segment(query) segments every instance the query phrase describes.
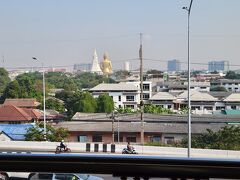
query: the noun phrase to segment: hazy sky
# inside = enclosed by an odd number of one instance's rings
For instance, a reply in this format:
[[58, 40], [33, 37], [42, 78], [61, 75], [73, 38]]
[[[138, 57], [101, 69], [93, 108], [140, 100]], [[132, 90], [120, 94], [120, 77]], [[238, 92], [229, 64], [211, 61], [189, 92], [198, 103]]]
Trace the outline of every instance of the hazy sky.
[[[100, 62], [105, 51], [109, 54], [114, 69], [122, 69], [124, 60], [138, 58], [139, 42], [139, 33], [143, 32], [143, 57], [146, 59], [152, 59], [160, 61], [143, 60], [145, 68], [149, 68], [162, 70], [166, 69], [166, 61], [172, 59], [187, 60], [187, 12], [181, 8], [189, 5], [190, 0], [0, 0], [0, 66], [3, 66], [3, 55], [5, 60], [4, 67], [25, 67], [40, 66], [32, 60], [32, 56], [38, 57], [47, 66], [71, 66], [75, 63], [91, 63], [94, 50], [96, 47]], [[230, 64], [240, 65], [239, 56], [240, 58], [240, 0], [194, 0], [192, 7], [190, 26], [191, 56], [191, 61], [195, 63], [206, 63], [211, 60], [228, 60]], [[137, 68], [139, 65], [139, 61], [131, 60], [132, 68]], [[206, 69], [206, 65], [194, 65], [193, 68]], [[235, 66], [234, 69], [240, 69], [240, 67]]]

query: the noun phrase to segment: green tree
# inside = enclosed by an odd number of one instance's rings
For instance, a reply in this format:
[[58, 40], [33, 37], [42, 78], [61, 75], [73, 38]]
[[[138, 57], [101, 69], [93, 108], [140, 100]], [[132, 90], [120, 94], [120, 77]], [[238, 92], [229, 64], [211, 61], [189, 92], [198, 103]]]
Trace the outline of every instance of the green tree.
[[128, 113], [134, 113], [138, 112], [133, 109], [125, 107], [126, 108], [116, 108], [116, 111], [119, 113], [123, 113], [121, 114]]
[[76, 92], [66, 100], [65, 105], [66, 103], [67, 113], [69, 117], [73, 116], [76, 112], [85, 112], [92, 113], [96, 112], [97, 104], [96, 99], [88, 92]]
[[106, 76], [99, 75], [95, 73], [86, 72], [81, 74], [80, 74], [75, 77], [74, 80], [76, 83], [78, 87], [78, 89], [88, 88], [92, 88], [97, 85], [104, 82], [107, 83], [115, 83], [115, 81], [113, 79], [105, 77]]
[[0, 68], [0, 96], [2, 94], [10, 81], [10, 79], [8, 75], [8, 73], [4, 68]]
[[27, 75], [26, 74], [22, 76], [19, 76], [15, 79], [18, 81], [20, 89], [20, 92], [19, 97], [22, 98], [26, 98], [35, 97], [36, 93], [36, 91], [34, 87], [34, 79], [33, 79]]
[[211, 88], [210, 86], [210, 91], [216, 91], [227, 92], [227, 89], [223, 86], [212, 86]]
[[227, 79], [240, 79], [240, 74], [238, 74], [233, 71], [228, 71], [225, 77]]
[[[54, 142], [58, 142], [67, 137], [69, 134], [68, 130], [63, 128], [55, 128], [52, 126], [48, 124], [46, 126], [47, 133], [46, 137], [48, 141]], [[37, 123], [34, 127], [28, 129], [26, 134], [25, 136], [25, 140], [28, 141], [44, 141], [44, 133], [43, 128], [44, 126], [42, 122], [39, 122], [41, 123]]]
[[97, 105], [96, 101], [93, 97], [89, 92], [84, 92], [81, 94], [81, 98], [79, 102], [80, 103], [75, 104], [78, 106], [79, 110], [79, 112], [85, 112], [92, 113], [96, 112], [96, 109]]
[[[50, 98], [45, 101], [46, 109], [50, 109], [55, 110], [59, 112], [65, 112], [65, 110], [64, 103], [63, 103], [59, 100], [55, 98]], [[43, 109], [43, 102], [42, 102], [39, 108], [42, 109]]]
[[10, 82], [7, 86], [4, 93], [4, 97], [7, 98], [19, 98], [20, 94], [20, 87], [18, 81], [14, 80], [15, 81]]
[[152, 104], [150, 105], [145, 105], [144, 108], [144, 112], [147, 113], [164, 114], [171, 114], [173, 113], [170, 109], [164, 108], [163, 107]]
[[158, 74], [156, 75], [162, 74], [162, 71], [161, 71], [154, 69], [150, 69], [152, 70], [149, 70], [148, 69], [147, 74]]
[[[207, 129], [207, 132], [200, 135], [194, 136], [192, 138], [192, 147], [195, 148], [213, 149], [232, 150], [240, 150], [240, 127], [238, 126], [223, 126], [219, 131], [215, 132], [214, 132], [211, 130]], [[186, 138], [182, 140], [181, 144], [185, 147], [187, 147], [187, 140]]]
[[63, 90], [65, 91], [57, 92], [55, 95], [55, 97], [65, 102], [71, 98], [74, 94], [74, 92], [73, 91], [69, 91]]
[[114, 74], [114, 75], [116, 78], [117, 79], [124, 79], [130, 76], [132, 74], [128, 71], [124, 70], [118, 70], [120, 71], [116, 71]]
[[113, 111], [114, 109], [114, 103], [112, 98], [107, 94], [101, 94], [97, 99], [97, 112], [102, 112], [109, 113]]

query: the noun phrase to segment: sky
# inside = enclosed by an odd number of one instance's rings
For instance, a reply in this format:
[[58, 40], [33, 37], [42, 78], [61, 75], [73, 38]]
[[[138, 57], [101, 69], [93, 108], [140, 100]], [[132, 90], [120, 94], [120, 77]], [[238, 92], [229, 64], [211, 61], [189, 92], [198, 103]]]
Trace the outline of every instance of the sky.
[[[7, 68], [26, 67], [35, 67], [40, 66], [40, 63], [33, 61], [32, 57], [37, 57], [44, 66], [49, 66], [58, 67], [62, 66], [71, 67], [76, 63], [91, 63], [93, 54], [96, 48], [100, 62], [102, 61], [104, 52], [107, 52], [111, 61], [114, 69], [122, 69], [125, 61], [130, 61], [132, 70], [138, 68], [140, 63], [138, 57], [140, 33], [143, 33], [143, 56], [144, 60], [143, 64], [145, 69], [151, 69], [166, 70], [168, 60], [177, 59], [182, 62], [182, 69], [186, 69], [187, 53], [187, 11], [182, 9], [183, 6], [189, 6], [190, 0], [20, 0], [0, 0], [0, 65]], [[230, 69], [240, 69], [240, 63], [239, 59], [240, 53], [240, 25], [239, 21], [240, 15], [240, 0], [193, 0], [190, 21], [190, 59], [192, 63], [203, 63], [200, 65], [192, 64], [191, 69], [207, 69], [207, 62], [214, 60], [226, 60], [230, 62]]]

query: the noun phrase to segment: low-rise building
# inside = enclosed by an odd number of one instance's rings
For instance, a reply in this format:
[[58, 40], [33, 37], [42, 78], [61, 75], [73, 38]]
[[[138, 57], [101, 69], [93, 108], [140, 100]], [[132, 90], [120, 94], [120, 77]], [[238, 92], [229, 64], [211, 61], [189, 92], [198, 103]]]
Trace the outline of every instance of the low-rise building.
[[37, 101], [35, 98], [18, 98], [16, 99], [7, 99], [4, 101], [4, 105], [11, 105], [21, 108], [35, 108], [41, 104], [38, 102]]
[[0, 108], [0, 124], [22, 124], [31, 123], [38, 120], [41, 116], [42, 114], [38, 111], [36, 109], [20, 108], [17, 107], [12, 105], [2, 105]]
[[[174, 81], [170, 81], [166, 82], [158, 82], [156, 86], [158, 87], [156, 88], [158, 92], [179, 92], [184, 91], [188, 89], [188, 82]], [[190, 86], [191, 90], [195, 90], [201, 92], [209, 92], [210, 90], [210, 83], [208, 82], [198, 82], [194, 81], [190, 83]]]
[[151, 104], [154, 104], [162, 107], [165, 108], [173, 110], [174, 108], [174, 100], [178, 99], [177, 98], [171, 94], [167, 92], [158, 92], [158, 93], [152, 96], [149, 100]]
[[[90, 142], [95, 142], [112, 143], [113, 141], [112, 136], [114, 131], [114, 142], [128, 142], [141, 143], [141, 128], [140, 113], [132, 114], [125, 114], [123, 115], [119, 114], [114, 121], [106, 116], [104, 113], [79, 113], [74, 117], [73, 121], [63, 122], [58, 123], [54, 126], [59, 127], [67, 128], [70, 132], [69, 141]], [[144, 119], [144, 142], [155, 142], [170, 143], [174, 141], [178, 141], [186, 137], [188, 132], [187, 125], [187, 115], [170, 115], [148, 114], [147, 113], [143, 115]], [[240, 123], [240, 115], [233, 116], [223, 115], [192, 115], [192, 134], [197, 135], [206, 132], [208, 128], [215, 132], [219, 130], [222, 127], [231, 125], [231, 123]]]
[[103, 83], [96, 86], [89, 90], [92, 93], [93, 97], [97, 98], [100, 94], [106, 93], [110, 96], [111, 96], [114, 102], [115, 107], [120, 108], [126, 108], [137, 109], [139, 102], [140, 104], [140, 99], [139, 88], [132, 84], [123, 83], [113, 84], [107, 84]]
[[[130, 108], [136, 110], [140, 104], [140, 81], [134, 81], [132, 82], [121, 82], [117, 84], [106, 84], [104, 83], [100, 84], [89, 90], [95, 98], [99, 96], [101, 94], [106, 93], [113, 98], [114, 103], [115, 107], [120, 108]], [[143, 99], [146, 103], [152, 95], [152, 89], [151, 82], [149, 81], [144, 81], [143, 84]]]
[[211, 85], [212, 87], [217, 86], [222, 86], [226, 88], [226, 90], [230, 91], [231, 92], [240, 92], [240, 80], [238, 79], [217, 79], [219, 80], [215, 80], [211, 81]]
[[31, 124], [0, 124], [0, 141], [21, 141], [25, 140], [25, 134], [26, 134], [28, 129], [34, 126]]

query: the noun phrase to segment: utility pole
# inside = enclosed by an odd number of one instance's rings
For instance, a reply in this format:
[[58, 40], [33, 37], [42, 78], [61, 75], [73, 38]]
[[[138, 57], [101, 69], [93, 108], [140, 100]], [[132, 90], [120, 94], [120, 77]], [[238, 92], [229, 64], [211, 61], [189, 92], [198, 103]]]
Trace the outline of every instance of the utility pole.
[[[110, 115], [108, 113], [107, 116], [108, 117], [112, 120], [112, 143], [113, 145], [115, 141], [114, 134], [115, 136], [114, 129], [114, 125], [117, 115], [113, 110]], [[119, 126], [118, 128], [118, 136], [119, 136]], [[118, 141], [119, 141], [119, 137], [118, 137]]]
[[140, 47], [139, 51], [140, 67], [140, 87], [141, 91], [140, 98], [140, 112], [141, 116], [140, 114], [141, 124], [141, 144], [144, 145], [144, 126], [143, 111], [144, 104], [143, 101], [143, 64], [142, 49], [142, 33], [140, 33]]

